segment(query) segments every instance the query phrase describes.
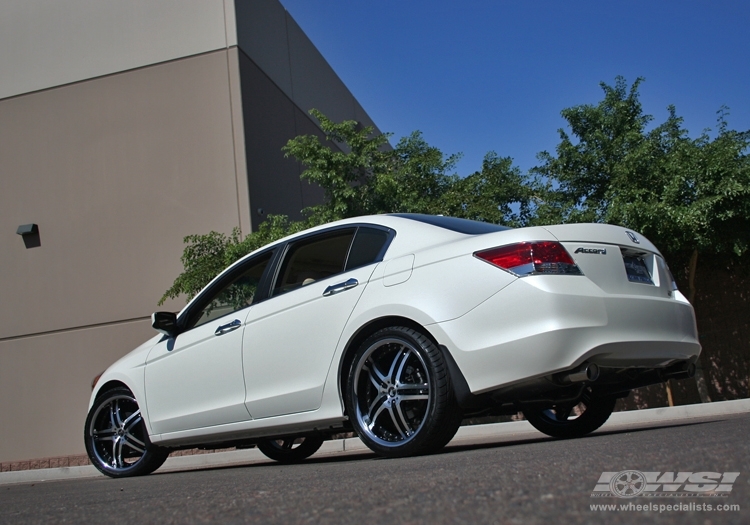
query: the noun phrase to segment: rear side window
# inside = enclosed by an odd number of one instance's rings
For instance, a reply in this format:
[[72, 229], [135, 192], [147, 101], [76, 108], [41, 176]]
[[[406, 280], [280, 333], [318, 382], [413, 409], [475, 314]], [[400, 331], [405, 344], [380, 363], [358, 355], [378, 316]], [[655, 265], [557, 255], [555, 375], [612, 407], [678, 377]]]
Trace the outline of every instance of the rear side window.
[[285, 256], [272, 295], [282, 294], [331, 276], [343, 272], [356, 229], [346, 229], [320, 235], [293, 243]]
[[390, 237], [389, 232], [384, 230], [366, 227], [360, 227], [357, 231], [346, 265], [346, 270], [352, 269], [367, 265], [377, 261], [382, 260], [387, 243]]

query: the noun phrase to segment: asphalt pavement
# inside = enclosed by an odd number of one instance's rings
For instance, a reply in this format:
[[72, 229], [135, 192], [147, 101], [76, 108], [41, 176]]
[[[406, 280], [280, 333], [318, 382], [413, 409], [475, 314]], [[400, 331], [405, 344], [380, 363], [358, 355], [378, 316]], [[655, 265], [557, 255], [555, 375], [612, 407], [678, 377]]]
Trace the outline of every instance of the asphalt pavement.
[[[727, 415], [750, 413], [750, 399], [741, 400], [640, 410], [614, 413], [598, 432], [620, 431], [623, 427], [632, 428], [647, 427], [656, 424], [664, 424], [689, 421], [695, 419]], [[455, 447], [494, 442], [542, 439], [547, 438], [525, 421], [512, 422], [461, 427], [447, 447]], [[271, 461], [257, 449], [247, 449], [188, 456], [170, 457], [157, 472], [170, 472], [248, 464]], [[29, 470], [0, 473], [0, 485], [104, 477], [91, 465], [85, 466]], [[357, 438], [327, 441], [313, 457], [315, 458], [331, 456], [368, 453], [369, 449]]]

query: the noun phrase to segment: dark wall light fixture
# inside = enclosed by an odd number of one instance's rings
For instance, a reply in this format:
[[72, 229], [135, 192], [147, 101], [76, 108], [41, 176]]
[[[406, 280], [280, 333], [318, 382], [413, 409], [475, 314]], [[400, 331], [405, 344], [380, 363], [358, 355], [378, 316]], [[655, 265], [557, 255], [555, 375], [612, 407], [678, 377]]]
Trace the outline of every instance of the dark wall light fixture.
[[17, 234], [22, 236], [26, 249], [31, 248], [38, 247], [41, 245], [40, 240], [39, 229], [37, 224], [27, 224], [19, 226], [16, 232]]

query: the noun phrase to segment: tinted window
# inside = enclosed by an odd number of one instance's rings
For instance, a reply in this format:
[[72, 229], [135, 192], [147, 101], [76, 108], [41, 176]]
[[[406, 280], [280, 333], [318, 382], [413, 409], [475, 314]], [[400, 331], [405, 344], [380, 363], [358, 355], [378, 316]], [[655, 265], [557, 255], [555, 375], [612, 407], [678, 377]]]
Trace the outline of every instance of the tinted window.
[[361, 267], [382, 259], [383, 253], [382, 253], [389, 238], [389, 232], [380, 229], [365, 227], [360, 227], [357, 231], [346, 265], [346, 270]]
[[284, 258], [274, 289], [274, 295], [287, 292], [314, 282], [342, 272], [354, 234], [354, 229], [350, 229], [321, 235], [293, 243]]
[[240, 270], [240, 274], [233, 278], [212, 297], [197, 317], [193, 326], [198, 326], [251, 305], [254, 300], [262, 276], [272, 256], [271, 251], [247, 262]]
[[512, 229], [507, 227], [494, 224], [452, 217], [417, 214], [391, 214], [395, 216], [410, 219], [464, 234], [474, 235], [507, 230]]

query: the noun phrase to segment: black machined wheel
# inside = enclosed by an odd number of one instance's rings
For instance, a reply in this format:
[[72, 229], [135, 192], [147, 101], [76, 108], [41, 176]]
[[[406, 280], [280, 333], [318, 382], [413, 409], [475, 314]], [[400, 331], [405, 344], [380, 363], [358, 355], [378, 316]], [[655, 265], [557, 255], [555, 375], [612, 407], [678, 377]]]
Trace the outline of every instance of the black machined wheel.
[[266, 440], [258, 442], [257, 447], [262, 453], [271, 459], [284, 463], [294, 463], [302, 461], [310, 456], [319, 450], [323, 443], [323, 438], [319, 436], [307, 436], [303, 437], [295, 437], [272, 440]]
[[93, 465], [100, 471], [110, 477], [117, 478], [149, 474], [161, 466], [169, 455], [169, 451], [152, 444], [149, 440], [137, 401], [127, 388], [114, 388], [103, 393], [97, 398], [88, 414], [85, 425], [85, 444], [88, 455]]
[[601, 427], [607, 420], [614, 409], [616, 398], [596, 395], [589, 387], [583, 390], [581, 398], [575, 402], [561, 403], [545, 409], [534, 409], [524, 410], [524, 416], [536, 429], [550, 436], [560, 438], [574, 438], [586, 435]]
[[460, 424], [462, 415], [455, 401], [449, 374], [441, 352], [430, 339], [415, 330], [404, 327], [393, 327], [378, 331], [365, 341], [356, 352], [349, 371], [345, 401], [348, 415], [359, 437], [373, 451], [389, 457], [398, 457], [433, 452], [445, 446], [455, 434]]

